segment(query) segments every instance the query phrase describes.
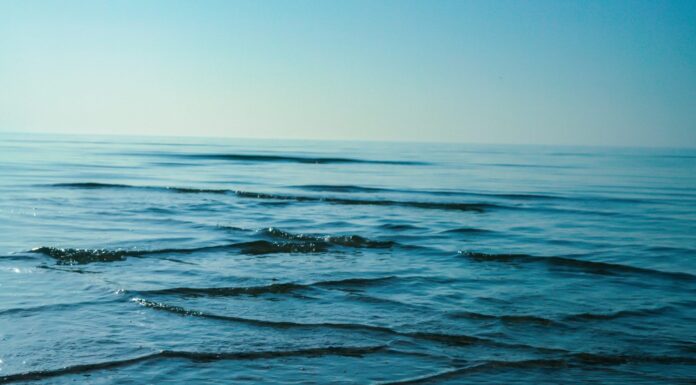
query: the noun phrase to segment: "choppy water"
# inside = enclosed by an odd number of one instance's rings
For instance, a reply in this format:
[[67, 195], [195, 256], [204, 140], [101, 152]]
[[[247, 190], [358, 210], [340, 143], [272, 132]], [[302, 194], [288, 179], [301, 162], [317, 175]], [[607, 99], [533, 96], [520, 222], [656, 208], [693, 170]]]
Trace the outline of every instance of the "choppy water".
[[648, 384], [694, 383], [696, 370], [696, 151], [557, 147], [308, 142], [5, 135], [0, 136], [0, 383], [189, 384], [269, 383], [442, 384], [555, 384], [559, 383]]

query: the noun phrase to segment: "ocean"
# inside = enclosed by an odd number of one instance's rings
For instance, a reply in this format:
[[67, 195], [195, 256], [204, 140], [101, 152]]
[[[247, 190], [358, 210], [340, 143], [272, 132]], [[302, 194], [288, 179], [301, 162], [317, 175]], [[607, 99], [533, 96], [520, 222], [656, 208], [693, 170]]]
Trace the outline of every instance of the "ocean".
[[439, 144], [4, 134], [0, 136], [0, 383], [69, 384], [676, 384], [696, 382], [696, 150], [587, 147]]

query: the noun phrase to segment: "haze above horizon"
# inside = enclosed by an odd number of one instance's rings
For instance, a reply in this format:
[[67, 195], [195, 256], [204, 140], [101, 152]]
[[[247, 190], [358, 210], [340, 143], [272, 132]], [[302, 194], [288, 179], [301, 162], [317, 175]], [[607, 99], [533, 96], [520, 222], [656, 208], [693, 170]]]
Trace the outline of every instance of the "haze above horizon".
[[126, 1], [112, 2], [0, 1], [0, 131], [57, 133], [358, 140], [397, 140], [451, 142], [696, 147], [696, 1], [598, 1], [569, 2], [379, 1], [324, 2], [316, 1]]

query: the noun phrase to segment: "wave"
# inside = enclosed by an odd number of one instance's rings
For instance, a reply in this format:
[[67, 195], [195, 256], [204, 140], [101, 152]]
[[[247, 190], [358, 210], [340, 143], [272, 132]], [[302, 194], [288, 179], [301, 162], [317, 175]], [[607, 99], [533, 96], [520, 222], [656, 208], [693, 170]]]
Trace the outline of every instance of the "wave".
[[234, 191], [231, 190], [223, 189], [207, 189], [191, 188], [162, 186], [141, 186], [122, 184], [103, 183], [93, 182], [76, 182], [74, 183], [57, 183], [49, 185], [51, 187], [69, 188], [78, 189], [138, 189], [145, 190], [166, 191], [182, 193], [196, 193], [219, 194], [226, 194]]
[[[171, 248], [147, 250], [129, 249], [104, 249], [64, 248], [43, 246], [32, 249], [31, 252], [46, 255], [58, 260], [60, 264], [71, 265], [86, 264], [96, 262], [111, 262], [122, 261], [130, 257], [141, 257], [146, 255], [169, 254], [189, 254], [199, 252], [222, 251], [229, 250], [251, 255], [258, 255], [278, 253], [321, 253], [326, 252], [333, 246], [356, 248], [372, 248], [377, 249], [394, 247], [399, 244], [393, 241], [381, 241], [371, 240], [358, 235], [323, 236], [304, 234], [294, 234], [272, 227], [258, 231], [263, 235], [274, 239], [277, 241], [261, 240], [199, 247], [195, 248]], [[235, 231], [249, 232], [249, 230], [234, 227], [216, 226], [218, 228]], [[173, 260], [182, 263], [190, 263], [185, 261]]]
[[460, 255], [466, 256], [473, 260], [484, 262], [525, 263], [541, 263], [552, 266], [567, 267], [578, 269], [592, 274], [611, 275], [627, 273], [640, 274], [665, 277], [673, 279], [693, 281], [696, 280], [696, 276], [687, 273], [673, 272], [668, 272], [613, 263], [582, 260], [557, 256], [545, 257], [535, 256], [524, 254], [489, 254], [465, 251], [459, 251]]
[[471, 312], [458, 312], [450, 314], [450, 317], [455, 318], [461, 318], [483, 320], [496, 320], [505, 323], [521, 323], [534, 324], [546, 326], [557, 325], [558, 323], [552, 319], [531, 315], [494, 315]]
[[189, 254], [199, 252], [222, 251], [236, 251], [242, 254], [257, 255], [280, 253], [322, 253], [328, 251], [328, 244], [321, 242], [273, 242], [262, 240], [255, 241], [191, 248], [176, 248], [145, 250], [133, 250], [119, 249], [115, 250], [103, 249], [83, 249], [77, 248], [39, 247], [32, 249], [31, 252], [46, 255], [57, 260], [59, 264], [73, 265], [100, 262], [110, 262], [123, 261], [130, 257], [142, 257], [148, 255], [171, 254]]
[[89, 300], [87, 301], [68, 303], [60, 303], [46, 304], [29, 307], [10, 308], [8, 309], [0, 310], [0, 315], [4, 316], [16, 314], [28, 314], [43, 313], [47, 311], [52, 311], [71, 310], [87, 306], [99, 304], [106, 304], [115, 302], [118, 300]]
[[426, 332], [401, 332], [388, 327], [372, 325], [348, 323], [302, 323], [287, 321], [271, 321], [213, 314], [158, 302], [136, 297], [131, 300], [142, 306], [183, 316], [192, 316], [221, 321], [233, 322], [262, 327], [269, 327], [279, 329], [286, 329], [291, 328], [304, 329], [325, 328], [339, 330], [348, 330], [378, 333], [415, 339], [432, 341], [449, 345], [464, 346], [475, 344], [481, 344], [491, 346], [500, 346], [542, 350], [549, 350], [526, 345], [516, 345], [497, 342], [486, 338], [462, 335]]
[[85, 264], [95, 262], [107, 262], [122, 261], [129, 257], [137, 257], [142, 255], [143, 251], [129, 250], [88, 249], [70, 248], [42, 247], [31, 249], [32, 252], [46, 255], [57, 260], [61, 263], [70, 265], [75, 264]]
[[325, 192], [348, 193], [366, 193], [385, 192], [415, 194], [442, 195], [443, 196], [470, 196], [511, 199], [518, 200], [558, 200], [567, 198], [559, 196], [527, 193], [490, 193], [461, 191], [439, 190], [424, 190], [402, 189], [379, 188], [354, 185], [298, 185], [289, 187], [306, 191]]
[[152, 155], [185, 159], [216, 160], [236, 161], [241, 162], [273, 162], [290, 163], [313, 164], [373, 164], [396, 165], [427, 165], [430, 163], [417, 161], [389, 160], [382, 160], [364, 159], [340, 157], [314, 157], [306, 156], [284, 155], [260, 154], [236, 154], [214, 153], [201, 154], [167, 153], [156, 153], [154, 154], [142, 154], [145, 155]]
[[323, 242], [346, 247], [361, 248], [389, 248], [397, 244], [392, 241], [377, 241], [368, 239], [358, 235], [326, 236], [321, 236], [306, 234], [293, 234], [273, 227], [269, 227], [260, 231], [265, 235], [278, 239], [298, 241]]
[[614, 320], [615, 319], [627, 317], [644, 316], [654, 315], [663, 313], [672, 309], [671, 305], [662, 307], [645, 309], [624, 310], [608, 313], [580, 313], [567, 316], [563, 319], [570, 321]]
[[346, 198], [290, 195], [276, 194], [224, 189], [205, 189], [161, 186], [136, 186], [130, 185], [87, 182], [83, 183], [59, 183], [48, 186], [81, 189], [137, 189], [196, 194], [200, 193], [217, 194], [231, 194], [241, 198], [267, 200], [305, 202], [323, 202], [332, 204], [347, 205], [390, 206], [395, 206], [428, 209], [464, 211], [482, 212], [488, 209], [503, 208], [508, 208], [512, 207], [491, 203], [476, 203], [442, 202], [389, 200], [351, 199]]
[[489, 361], [481, 363], [473, 364], [471, 366], [463, 367], [441, 371], [436, 373], [409, 379], [379, 383], [381, 385], [412, 385], [436, 383], [440, 381], [456, 378], [473, 372], [496, 368], [538, 368], [549, 367], [556, 368], [565, 366], [567, 362], [560, 359], [530, 359], [532, 360], [512, 361]]
[[466, 227], [460, 227], [462, 228], [458, 228], [446, 230], [441, 233], [460, 234], [476, 234], [491, 233], [494, 231], [480, 228]]
[[523, 369], [546, 368], [560, 369], [569, 367], [575, 364], [583, 364], [594, 370], [603, 370], [599, 366], [613, 366], [631, 363], [687, 364], [696, 364], [696, 358], [690, 357], [648, 356], [623, 356], [599, 355], [583, 353], [569, 355], [563, 358], [547, 358], [513, 361], [487, 361], [474, 363], [468, 366], [451, 369], [428, 375], [403, 380], [380, 383], [383, 385], [412, 385], [436, 383], [440, 381], [452, 379], [472, 373], [480, 371], [503, 369]]
[[203, 288], [181, 287], [162, 289], [157, 290], [139, 291], [136, 293], [148, 295], [177, 295], [187, 297], [217, 297], [240, 296], [244, 295], [255, 296], [266, 294], [286, 294], [310, 287], [312, 285], [307, 285], [288, 283], [281, 283], [262, 286], [250, 287], [219, 287]]
[[212, 297], [241, 296], [245, 295], [252, 296], [257, 296], [265, 294], [286, 294], [317, 287], [326, 287], [331, 288], [351, 286], [352, 287], [366, 287], [390, 281], [397, 278], [392, 276], [390, 277], [364, 278], [352, 278], [340, 280], [322, 281], [308, 284], [290, 283], [276, 283], [267, 285], [246, 287], [205, 287], [201, 288], [183, 287], [179, 287], [155, 290], [139, 291], [133, 292], [143, 295], [178, 295], [188, 297], [201, 297], [208, 296]]
[[[521, 323], [536, 324], [545, 326], [562, 325], [558, 321], [551, 319], [533, 315], [494, 315], [471, 312], [456, 312], [448, 315], [453, 318], [460, 318], [484, 320], [496, 320], [505, 323]], [[671, 305], [662, 307], [647, 309], [623, 310], [611, 313], [585, 313], [573, 314], [562, 317], [563, 320], [573, 322], [582, 321], [605, 320], [612, 320], [625, 317], [646, 316], [659, 314], [672, 309]]]
[[122, 184], [100, 183], [96, 182], [81, 182], [77, 183], [57, 183], [49, 185], [52, 187], [60, 187], [82, 189], [91, 189], [114, 188], [134, 188], [135, 186], [128, 185]]
[[575, 353], [569, 355], [568, 358], [587, 364], [620, 365], [630, 363], [645, 363], [668, 364], [696, 364], [696, 357], [666, 356], [629, 355], [610, 355], [590, 353]]
[[428, 209], [482, 212], [487, 209], [498, 208], [509, 208], [509, 207], [491, 203], [469, 203], [447, 202], [402, 201], [385, 199], [381, 200], [355, 199], [328, 197], [285, 195], [240, 191], [234, 191], [238, 197], [255, 199], [278, 200], [302, 202], [322, 202], [345, 205], [395, 206]]
[[5, 384], [15, 382], [33, 381], [68, 375], [84, 374], [95, 371], [125, 367], [148, 361], [177, 358], [200, 362], [206, 362], [226, 360], [257, 360], [290, 357], [311, 357], [338, 356], [359, 357], [387, 350], [387, 346], [379, 345], [377, 346], [363, 346], [357, 347], [333, 346], [292, 350], [286, 350], [235, 352], [197, 352], [164, 350], [154, 353], [128, 359], [108, 361], [104, 362], [71, 366], [59, 369], [36, 371], [0, 376], [0, 384]]
[[43, 265], [39, 265], [35, 268], [41, 269], [59, 271], [64, 272], [68, 272], [80, 274], [102, 274], [102, 272], [98, 271], [93, 271], [75, 268], [58, 268], [53, 266]]
[[239, 248], [239, 251], [244, 254], [258, 255], [278, 253], [320, 253], [327, 252], [329, 248], [328, 244], [324, 242], [271, 242], [262, 240], [258, 240], [230, 245], [230, 247]]
[[384, 192], [395, 191], [391, 189], [378, 188], [361, 186], [353, 185], [299, 185], [290, 187], [306, 191], [325, 192], [352, 193], [363, 193]]
[[408, 224], [407, 224], [385, 223], [387, 224], [380, 225], [380, 228], [388, 230], [398, 231], [419, 230], [423, 230], [423, 228], [414, 225]]

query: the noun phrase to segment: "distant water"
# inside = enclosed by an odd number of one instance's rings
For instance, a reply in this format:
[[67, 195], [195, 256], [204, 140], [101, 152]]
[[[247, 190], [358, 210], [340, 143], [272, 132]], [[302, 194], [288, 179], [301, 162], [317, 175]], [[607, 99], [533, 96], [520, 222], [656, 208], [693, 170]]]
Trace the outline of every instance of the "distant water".
[[696, 375], [696, 150], [364, 143], [10, 135], [0, 135], [0, 383], [88, 384], [227, 384], [252, 383], [303, 384], [665, 384], [694, 383]]

